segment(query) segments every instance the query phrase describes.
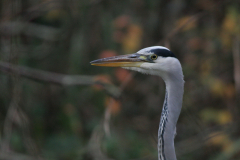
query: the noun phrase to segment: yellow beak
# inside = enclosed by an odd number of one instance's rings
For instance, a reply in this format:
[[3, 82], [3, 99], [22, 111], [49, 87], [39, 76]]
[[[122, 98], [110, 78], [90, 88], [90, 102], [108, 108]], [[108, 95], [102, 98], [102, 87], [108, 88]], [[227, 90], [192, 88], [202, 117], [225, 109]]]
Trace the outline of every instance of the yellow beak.
[[92, 66], [93, 65], [98, 66], [117, 67], [140, 67], [142, 63], [147, 62], [149, 62], [148, 61], [147, 57], [140, 54], [134, 53], [136, 54], [124, 55], [111, 57], [95, 60], [90, 62]]

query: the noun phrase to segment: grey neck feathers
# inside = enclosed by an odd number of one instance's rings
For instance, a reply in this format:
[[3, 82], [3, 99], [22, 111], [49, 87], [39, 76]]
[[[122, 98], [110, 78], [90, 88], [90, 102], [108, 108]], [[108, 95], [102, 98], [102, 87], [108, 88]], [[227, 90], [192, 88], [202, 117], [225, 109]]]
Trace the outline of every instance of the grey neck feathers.
[[159, 126], [158, 137], [158, 160], [177, 160], [176, 157], [174, 145], [174, 139], [176, 132], [176, 124], [179, 117], [182, 106], [182, 102], [184, 87], [184, 83], [183, 76], [179, 76], [177, 77], [173, 76], [163, 80], [166, 82], [166, 90], [165, 101], [163, 107]]

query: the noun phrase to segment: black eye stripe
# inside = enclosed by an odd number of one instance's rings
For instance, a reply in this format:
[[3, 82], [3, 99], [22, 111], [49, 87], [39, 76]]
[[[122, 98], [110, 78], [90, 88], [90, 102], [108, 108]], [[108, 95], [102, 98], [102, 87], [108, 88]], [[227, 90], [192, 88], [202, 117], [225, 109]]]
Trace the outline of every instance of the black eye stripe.
[[157, 56], [166, 57], [175, 57], [175, 55], [170, 51], [165, 49], [161, 49], [157, 48], [159, 49], [153, 49], [148, 52], [150, 52], [157, 55]]

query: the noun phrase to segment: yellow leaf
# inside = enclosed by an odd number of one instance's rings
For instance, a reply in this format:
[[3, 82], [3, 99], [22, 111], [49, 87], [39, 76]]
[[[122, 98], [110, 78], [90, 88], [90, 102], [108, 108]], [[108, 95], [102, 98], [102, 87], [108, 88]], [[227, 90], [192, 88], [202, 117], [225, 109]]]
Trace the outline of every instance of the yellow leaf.
[[224, 30], [229, 33], [231, 34], [235, 34], [239, 27], [237, 23], [237, 21], [239, 17], [236, 12], [235, 8], [231, 7], [230, 7], [226, 16], [223, 21], [223, 25], [222, 26], [223, 30]]
[[214, 94], [216, 96], [223, 97], [224, 96], [224, 92], [225, 90], [224, 89], [225, 85], [224, 84], [221, 80], [217, 79], [215, 79], [215, 80], [210, 86], [210, 87], [212, 94]]
[[227, 124], [231, 122], [232, 122], [232, 115], [227, 111], [219, 111], [218, 114], [218, 122], [221, 124]]
[[222, 147], [222, 150], [227, 150], [231, 144], [232, 143], [228, 136], [225, 134], [217, 132], [214, 132], [212, 133], [208, 136], [212, 138], [209, 138], [208, 142], [207, 140], [208, 145], [213, 145], [217, 146]]
[[221, 40], [224, 46], [231, 47], [232, 45], [232, 36], [240, 33], [240, 29], [239, 24], [240, 26], [239, 19], [240, 15], [239, 10], [234, 7], [230, 6], [232, 7], [229, 7], [226, 15], [223, 21], [222, 25], [222, 29], [220, 34], [221, 38]]
[[128, 33], [127, 34], [123, 39], [122, 43], [123, 49], [125, 53], [132, 53], [139, 49], [141, 44], [142, 34], [142, 29], [141, 27], [137, 25], [131, 24], [128, 29]]
[[213, 122], [217, 124], [227, 124], [231, 122], [232, 122], [232, 117], [231, 113], [227, 112], [229, 111], [223, 110], [218, 110], [210, 108], [206, 109], [204, 109], [204, 110], [200, 112], [201, 119], [207, 123], [209, 122]]
[[208, 140], [208, 144], [215, 145], [216, 145], [220, 146], [229, 141], [228, 136], [224, 134], [222, 134], [218, 132], [214, 132], [210, 134], [209, 137], [212, 137]]

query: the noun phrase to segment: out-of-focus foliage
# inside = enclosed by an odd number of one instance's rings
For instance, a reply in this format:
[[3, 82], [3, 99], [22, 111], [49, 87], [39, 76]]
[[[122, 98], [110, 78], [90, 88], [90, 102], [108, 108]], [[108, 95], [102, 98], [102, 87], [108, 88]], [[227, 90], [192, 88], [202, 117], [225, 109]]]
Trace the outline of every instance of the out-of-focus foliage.
[[[71, 159], [88, 160], [100, 160], [157, 159], [157, 132], [165, 90], [164, 82], [158, 77], [135, 73], [119, 68], [105, 68], [91, 66], [89, 62], [92, 60], [116, 55], [133, 53], [144, 47], [162, 45], [170, 48], [182, 63], [185, 80], [185, 90], [183, 106], [177, 128], [177, 134], [175, 141], [177, 156], [179, 160], [235, 160], [240, 159], [240, 49], [240, 0], [160, 0], [65, 0], [2, 0], [0, 6], [0, 60], [0, 125], [1, 129], [0, 142], [0, 159], [54, 159], [67, 160]], [[1, 61], [53, 73], [41, 78], [40, 72], [31, 72], [30, 78], [20, 69], [14, 72], [5, 68]], [[54, 79], [56, 72], [65, 75], [85, 75], [92, 76], [81, 85], [72, 84], [72, 79]], [[119, 87], [119, 91], [113, 87], [113, 84]]]

